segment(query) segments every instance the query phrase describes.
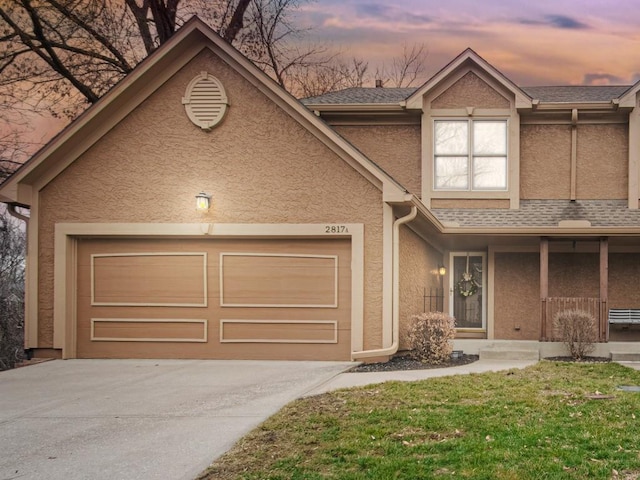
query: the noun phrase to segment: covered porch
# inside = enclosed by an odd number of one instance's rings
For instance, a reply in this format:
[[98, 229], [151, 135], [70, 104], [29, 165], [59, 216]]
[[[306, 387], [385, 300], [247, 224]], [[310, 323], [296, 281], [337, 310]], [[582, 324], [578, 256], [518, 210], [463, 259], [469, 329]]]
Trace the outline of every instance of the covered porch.
[[[609, 237], [602, 237], [591, 242], [598, 245], [597, 251], [599, 260], [598, 271], [598, 287], [599, 297], [579, 296], [549, 296], [549, 273], [550, 241], [549, 237], [540, 237], [540, 341], [561, 341], [554, 325], [554, 319], [557, 314], [566, 310], [581, 310], [586, 312], [596, 320], [597, 342], [605, 342], [609, 341], [608, 286], [609, 256]], [[577, 240], [573, 240], [573, 249], [576, 250]], [[581, 242], [589, 241], [581, 238]], [[566, 242], [566, 239], [556, 240]]]

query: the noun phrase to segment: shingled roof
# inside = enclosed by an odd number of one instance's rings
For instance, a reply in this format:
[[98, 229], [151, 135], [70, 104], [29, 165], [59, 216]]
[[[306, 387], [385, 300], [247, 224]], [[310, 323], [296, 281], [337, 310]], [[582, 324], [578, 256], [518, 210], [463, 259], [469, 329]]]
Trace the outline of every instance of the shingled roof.
[[[631, 87], [627, 85], [619, 86], [591, 86], [579, 85], [577, 86], [548, 86], [520, 87], [524, 92], [533, 99], [537, 99], [541, 102], [556, 103], [575, 103], [608, 102], [620, 97]], [[304, 105], [333, 105], [356, 104], [397, 104], [409, 97], [418, 88], [392, 88], [354, 87], [313, 97], [309, 97], [301, 100]]]
[[452, 224], [457, 224], [461, 227], [490, 228], [505, 228], [558, 227], [559, 222], [569, 220], [578, 220], [589, 221], [592, 227], [627, 227], [640, 226], [640, 210], [629, 210], [626, 200], [580, 200], [573, 202], [566, 200], [521, 200], [519, 210], [505, 209], [477, 209], [463, 208], [443, 209], [435, 208], [431, 210], [440, 221]]
[[301, 100], [303, 104], [367, 104], [398, 103], [405, 99], [415, 92], [416, 88], [376, 88], [355, 87], [333, 92], [318, 96], [306, 98]]

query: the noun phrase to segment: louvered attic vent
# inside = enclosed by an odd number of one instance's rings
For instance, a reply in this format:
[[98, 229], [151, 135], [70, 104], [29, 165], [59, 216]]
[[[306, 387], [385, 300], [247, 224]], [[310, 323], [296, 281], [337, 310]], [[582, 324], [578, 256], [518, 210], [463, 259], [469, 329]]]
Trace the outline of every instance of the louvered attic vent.
[[212, 75], [206, 72], [202, 72], [189, 83], [182, 101], [189, 119], [196, 125], [205, 130], [210, 130], [215, 126], [222, 121], [227, 110], [228, 102], [225, 91], [220, 81]]

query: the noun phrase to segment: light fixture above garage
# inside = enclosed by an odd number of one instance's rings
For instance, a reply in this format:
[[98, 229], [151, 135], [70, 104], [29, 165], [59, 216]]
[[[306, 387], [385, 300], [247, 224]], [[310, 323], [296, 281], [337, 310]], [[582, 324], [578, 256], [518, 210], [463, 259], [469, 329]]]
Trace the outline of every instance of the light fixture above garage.
[[202, 191], [196, 195], [196, 210], [201, 212], [205, 212], [209, 211], [211, 204], [211, 200], [212, 196]]

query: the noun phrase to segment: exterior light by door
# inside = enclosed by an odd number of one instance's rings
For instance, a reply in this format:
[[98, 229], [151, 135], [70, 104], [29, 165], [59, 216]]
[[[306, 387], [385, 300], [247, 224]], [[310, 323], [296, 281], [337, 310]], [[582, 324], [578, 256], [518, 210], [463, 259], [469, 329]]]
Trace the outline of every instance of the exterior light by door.
[[202, 191], [196, 197], [196, 210], [202, 212], [206, 212], [210, 209], [212, 196]]
[[439, 265], [438, 272], [441, 277], [444, 277], [446, 274], [446, 268], [444, 266], [440, 266]]

